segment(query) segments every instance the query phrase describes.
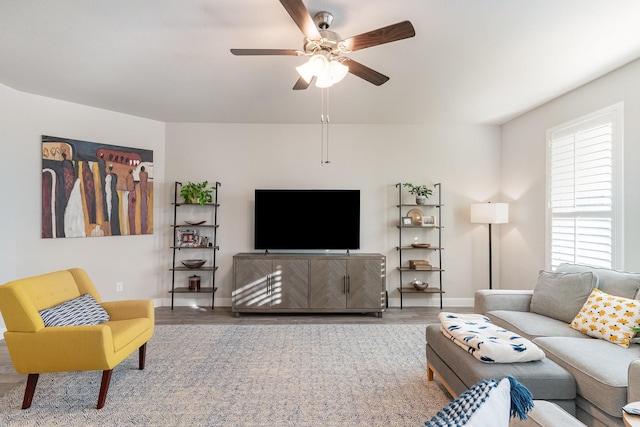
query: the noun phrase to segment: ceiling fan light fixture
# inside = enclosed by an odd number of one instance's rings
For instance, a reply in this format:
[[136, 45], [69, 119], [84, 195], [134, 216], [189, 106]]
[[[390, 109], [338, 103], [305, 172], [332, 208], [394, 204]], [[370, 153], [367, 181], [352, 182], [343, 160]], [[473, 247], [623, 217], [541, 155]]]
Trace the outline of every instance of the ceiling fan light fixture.
[[310, 58], [308, 62], [314, 75], [318, 77], [327, 73], [328, 65], [328, 60], [324, 55], [320, 54], [315, 54]]
[[317, 76], [315, 85], [319, 88], [326, 88], [331, 87], [334, 83], [334, 82], [328, 74], [322, 74], [324, 75]]
[[345, 65], [341, 62], [336, 60], [332, 60], [329, 64], [328, 72], [331, 79], [333, 83], [337, 83], [344, 79], [344, 77], [348, 74], [349, 70], [348, 66]]
[[313, 68], [309, 60], [303, 64], [295, 68], [300, 76], [301, 77], [307, 82], [305, 83], [310, 83], [313, 77], [314, 77]]

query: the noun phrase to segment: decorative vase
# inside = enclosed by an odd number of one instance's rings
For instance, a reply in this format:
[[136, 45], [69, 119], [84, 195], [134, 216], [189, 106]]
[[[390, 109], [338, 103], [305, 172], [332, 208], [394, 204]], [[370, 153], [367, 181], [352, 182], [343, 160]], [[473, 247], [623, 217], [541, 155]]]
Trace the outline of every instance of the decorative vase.
[[189, 277], [189, 290], [192, 291], [200, 291], [200, 276], [196, 275], [193, 275]]
[[427, 201], [427, 198], [424, 196], [416, 196], [416, 204], [421, 205], [425, 205]]

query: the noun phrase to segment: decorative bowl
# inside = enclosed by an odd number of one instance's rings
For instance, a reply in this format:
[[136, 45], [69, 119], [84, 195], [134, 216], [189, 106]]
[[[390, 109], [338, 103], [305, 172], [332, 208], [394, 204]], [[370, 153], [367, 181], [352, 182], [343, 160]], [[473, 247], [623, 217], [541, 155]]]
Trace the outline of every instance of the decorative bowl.
[[429, 286], [427, 282], [424, 282], [420, 280], [415, 280], [411, 282], [414, 287], [418, 290], [424, 290]]
[[185, 267], [192, 268], [199, 268], [206, 263], [206, 260], [202, 259], [188, 259], [186, 260], [182, 260], [181, 262]]
[[195, 226], [203, 224], [207, 221], [206, 220], [194, 221], [189, 220], [185, 220], [185, 223], [189, 225]]
[[431, 244], [425, 243], [412, 243], [411, 246], [417, 248], [430, 248]]

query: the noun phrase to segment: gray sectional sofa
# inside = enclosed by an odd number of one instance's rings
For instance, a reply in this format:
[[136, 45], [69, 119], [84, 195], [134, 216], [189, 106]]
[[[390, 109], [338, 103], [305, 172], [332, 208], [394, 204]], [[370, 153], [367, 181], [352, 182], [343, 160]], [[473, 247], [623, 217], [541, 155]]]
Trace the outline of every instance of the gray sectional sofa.
[[[575, 381], [575, 413], [578, 419], [588, 426], [623, 426], [621, 407], [630, 402], [640, 401], [640, 344], [630, 344], [629, 349], [602, 339], [592, 338], [568, 326], [586, 301], [590, 291], [582, 279], [582, 285], [560, 287], [551, 285], [539, 279], [534, 291], [484, 290], [476, 292], [474, 312], [488, 316], [496, 324], [530, 339], [544, 351], [548, 359], [570, 374]], [[640, 297], [640, 274], [563, 263], [555, 270], [557, 274], [571, 273], [575, 276], [581, 273], [594, 273], [596, 280], [595, 286], [608, 294], [632, 299]], [[565, 382], [550, 377], [549, 384], [553, 388], [553, 382], [558, 381], [558, 386], [567, 387]], [[564, 406], [570, 413], [572, 408]]]

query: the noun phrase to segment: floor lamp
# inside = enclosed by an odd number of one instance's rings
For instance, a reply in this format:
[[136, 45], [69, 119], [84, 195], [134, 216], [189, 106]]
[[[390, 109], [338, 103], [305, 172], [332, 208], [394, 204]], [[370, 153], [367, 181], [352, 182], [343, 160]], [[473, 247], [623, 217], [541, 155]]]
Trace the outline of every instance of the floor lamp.
[[507, 203], [492, 203], [479, 203], [471, 205], [470, 214], [470, 222], [475, 223], [488, 224], [489, 234], [489, 289], [492, 289], [492, 224], [501, 224], [508, 223], [509, 210]]

